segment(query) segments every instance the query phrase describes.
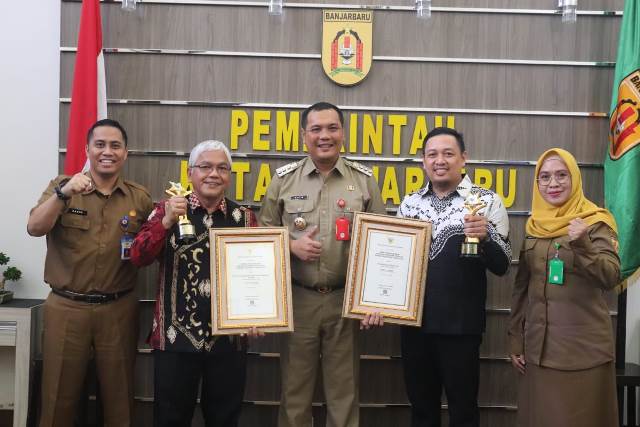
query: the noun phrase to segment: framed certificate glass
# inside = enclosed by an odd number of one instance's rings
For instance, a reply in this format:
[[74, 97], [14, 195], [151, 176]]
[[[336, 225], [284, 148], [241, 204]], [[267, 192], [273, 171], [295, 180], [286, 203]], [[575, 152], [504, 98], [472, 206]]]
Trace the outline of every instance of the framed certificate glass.
[[217, 335], [242, 334], [254, 326], [265, 332], [293, 332], [293, 319], [292, 315], [289, 240], [288, 231], [284, 228], [254, 227], [256, 228], [230, 228], [210, 229], [212, 334]]
[[344, 317], [362, 319], [367, 313], [380, 312], [384, 317], [384, 322], [415, 326], [421, 326], [423, 302], [425, 291], [428, 256], [431, 239], [431, 223], [418, 220], [357, 212], [354, 216], [354, 222], [347, 276], [343, 313]]

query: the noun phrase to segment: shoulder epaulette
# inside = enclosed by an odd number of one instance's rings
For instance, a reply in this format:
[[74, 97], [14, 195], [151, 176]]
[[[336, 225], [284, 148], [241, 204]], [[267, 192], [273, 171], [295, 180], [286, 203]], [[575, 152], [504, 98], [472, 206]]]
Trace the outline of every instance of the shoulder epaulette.
[[368, 176], [373, 176], [373, 170], [355, 161], [345, 159], [345, 164], [354, 169]]
[[148, 189], [144, 186], [136, 182], [125, 179], [124, 181], [125, 185], [127, 185], [136, 189], [140, 190], [149, 195], [150, 195], [150, 193]]
[[276, 170], [276, 174], [280, 177], [282, 177], [286, 175], [295, 170], [302, 165], [303, 161], [297, 161], [285, 165], [277, 169]]

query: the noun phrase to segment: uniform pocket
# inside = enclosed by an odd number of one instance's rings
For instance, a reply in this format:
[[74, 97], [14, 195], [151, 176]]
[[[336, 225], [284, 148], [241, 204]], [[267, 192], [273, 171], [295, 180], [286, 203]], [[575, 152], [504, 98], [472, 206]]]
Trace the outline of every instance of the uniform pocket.
[[289, 200], [285, 202], [284, 210], [288, 214], [292, 215], [296, 215], [299, 213], [304, 214], [313, 211], [314, 205], [313, 200]]
[[[363, 211], [365, 206], [363, 194], [359, 191], [347, 191], [344, 195], [343, 200], [345, 201], [345, 205], [344, 212], [347, 214], [352, 214], [355, 212], [359, 212]], [[336, 204], [336, 212], [342, 213], [344, 211]]]
[[[572, 271], [574, 268], [574, 252], [571, 246], [570, 246], [568, 238], [558, 241], [560, 244], [558, 251], [559, 258], [563, 261], [563, 266], [565, 271]], [[555, 248], [556, 247], [552, 246], [550, 258], [555, 256]]]
[[88, 230], [90, 226], [90, 221], [88, 217], [69, 213], [67, 213], [62, 215], [60, 224], [64, 227], [74, 229], [84, 230]]
[[284, 209], [285, 213], [283, 216], [283, 225], [287, 227], [293, 238], [298, 238], [310, 227], [317, 224], [317, 220], [314, 215], [316, 212], [313, 200], [288, 200], [285, 204]]

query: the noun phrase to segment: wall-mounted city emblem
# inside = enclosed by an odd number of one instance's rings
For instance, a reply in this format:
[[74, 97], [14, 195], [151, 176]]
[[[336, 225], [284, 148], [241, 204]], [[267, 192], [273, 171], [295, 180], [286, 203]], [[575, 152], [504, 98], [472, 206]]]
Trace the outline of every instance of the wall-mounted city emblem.
[[640, 143], [640, 70], [636, 70], [625, 78], [620, 84], [618, 90], [618, 102], [610, 117], [609, 149], [610, 159], [617, 160], [634, 147]]
[[323, 68], [328, 77], [339, 85], [350, 86], [360, 83], [370, 71], [372, 62], [373, 11], [323, 10], [323, 31], [322, 60]]

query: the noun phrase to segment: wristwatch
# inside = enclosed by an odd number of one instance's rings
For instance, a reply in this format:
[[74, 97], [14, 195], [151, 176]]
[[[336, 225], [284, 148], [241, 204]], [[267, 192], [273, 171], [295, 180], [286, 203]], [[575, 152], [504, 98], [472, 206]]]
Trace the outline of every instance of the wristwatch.
[[58, 199], [62, 201], [66, 201], [70, 199], [70, 197], [64, 194], [61, 189], [59, 185], [55, 187], [54, 190]]

